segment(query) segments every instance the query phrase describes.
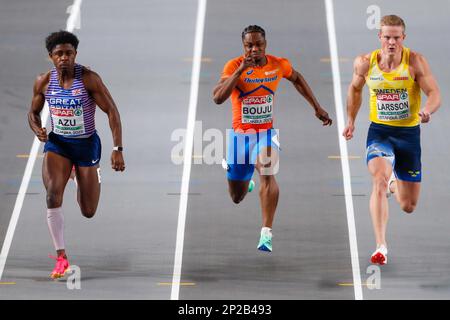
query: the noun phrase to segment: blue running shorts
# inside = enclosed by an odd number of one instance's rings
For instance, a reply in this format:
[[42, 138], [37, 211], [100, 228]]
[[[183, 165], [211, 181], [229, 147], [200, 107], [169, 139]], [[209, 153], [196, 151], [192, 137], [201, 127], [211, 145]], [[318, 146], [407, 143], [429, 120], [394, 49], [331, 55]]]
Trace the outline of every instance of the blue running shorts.
[[48, 140], [45, 144], [44, 148], [44, 152], [51, 151], [71, 160], [74, 165], [84, 167], [94, 166], [100, 163], [101, 155], [101, 140], [96, 132], [87, 138], [69, 138], [50, 132], [48, 136]]
[[230, 180], [235, 180], [246, 181], [251, 180], [254, 171], [257, 158], [262, 151], [263, 148], [270, 147], [278, 152], [280, 149], [278, 138], [278, 134], [276, 128], [254, 133], [237, 133], [233, 130], [228, 130], [227, 151], [227, 178]]
[[395, 175], [399, 179], [404, 181], [417, 182], [421, 182], [421, 157], [420, 134], [420, 126], [408, 127], [397, 127], [380, 124], [371, 123], [368, 133], [366, 147], [366, 163], [376, 157], [384, 157], [392, 163]]

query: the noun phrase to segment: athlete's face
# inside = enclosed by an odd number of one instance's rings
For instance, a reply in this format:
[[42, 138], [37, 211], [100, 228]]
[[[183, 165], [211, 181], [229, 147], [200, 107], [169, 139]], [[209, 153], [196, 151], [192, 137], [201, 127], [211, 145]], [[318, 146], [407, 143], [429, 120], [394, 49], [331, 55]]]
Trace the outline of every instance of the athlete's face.
[[403, 42], [406, 36], [402, 26], [382, 26], [379, 33], [379, 37], [381, 44], [382, 51], [386, 54], [393, 56], [401, 52], [403, 47]]
[[258, 63], [265, 59], [266, 40], [264, 38], [261, 33], [258, 32], [246, 33], [243, 40], [244, 52], [246, 56], [250, 56], [254, 59], [255, 63]]
[[75, 48], [74, 48], [72, 44], [57, 44], [49, 55], [54, 64], [56, 68], [62, 71], [66, 71], [74, 67], [77, 52]]

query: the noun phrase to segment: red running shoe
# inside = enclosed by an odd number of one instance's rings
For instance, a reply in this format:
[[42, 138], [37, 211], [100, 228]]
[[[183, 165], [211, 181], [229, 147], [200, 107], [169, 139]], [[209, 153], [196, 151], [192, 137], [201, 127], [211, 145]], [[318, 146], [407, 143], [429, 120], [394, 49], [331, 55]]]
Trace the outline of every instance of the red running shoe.
[[52, 256], [48, 256], [51, 258], [57, 261], [55, 267], [50, 275], [50, 278], [55, 279], [61, 278], [64, 277], [65, 273], [70, 270], [70, 266], [68, 260], [63, 256], [56, 257]]
[[387, 264], [387, 253], [388, 251], [385, 245], [380, 245], [372, 255], [371, 258], [371, 263], [376, 264], [383, 265]]

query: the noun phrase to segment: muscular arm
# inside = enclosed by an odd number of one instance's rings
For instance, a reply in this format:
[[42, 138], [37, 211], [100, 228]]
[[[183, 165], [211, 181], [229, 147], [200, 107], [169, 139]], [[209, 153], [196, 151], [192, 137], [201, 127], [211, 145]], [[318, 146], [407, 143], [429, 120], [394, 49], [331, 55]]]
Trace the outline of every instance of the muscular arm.
[[415, 79], [419, 86], [424, 92], [427, 97], [427, 100], [422, 110], [419, 114], [422, 118], [422, 122], [428, 122], [430, 119], [430, 115], [437, 111], [439, 108], [441, 103], [441, 99], [440, 90], [436, 81], [432, 73], [428, 63], [422, 55], [414, 52], [411, 56], [411, 60], [410, 62], [414, 73]]
[[295, 70], [294, 69], [291, 75], [291, 76], [287, 79], [292, 82], [293, 85], [296, 89], [309, 103], [312, 106], [315, 111], [320, 108], [320, 105], [314, 95], [311, 89], [304, 78], [300, 73]]
[[349, 86], [347, 94], [347, 109], [348, 123], [354, 124], [356, 117], [362, 103], [362, 94], [363, 88], [365, 84], [365, 78], [368, 72], [369, 66], [369, 60], [366, 56], [361, 56], [356, 58], [354, 64], [352, 80]]
[[85, 69], [83, 76], [83, 81], [86, 88], [92, 96], [96, 103], [102, 111], [106, 113], [108, 117], [110, 127], [112, 132], [113, 140], [115, 146], [122, 146], [122, 133], [120, 117], [117, 107], [112, 98], [108, 90], [102, 81], [98, 74], [92, 71]]
[[242, 72], [241, 71], [240, 73], [238, 68], [230, 77], [220, 79], [218, 83], [213, 90], [213, 99], [216, 104], [221, 104], [227, 100], [230, 96], [237, 83], [240, 76]]
[[35, 81], [33, 88], [33, 95], [30, 110], [28, 114], [28, 119], [29, 125], [31, 129], [35, 134], [41, 142], [47, 141], [47, 136], [46, 127], [42, 128], [41, 118], [40, 114], [44, 106], [45, 102], [45, 91], [48, 84], [49, 80], [50, 73], [45, 73], [38, 76]]
[[[122, 129], [120, 117], [117, 107], [111, 95], [98, 74], [88, 69], [84, 69], [83, 74], [83, 81], [86, 88], [92, 96], [94, 100], [101, 110], [107, 114], [112, 134], [114, 146], [122, 146]], [[121, 152], [113, 151], [111, 159], [113, 169], [123, 171], [125, 167]]]
[[229, 98], [237, 84], [240, 76], [244, 70], [255, 65], [254, 62], [250, 56], [246, 56], [242, 62], [236, 70], [228, 77], [220, 79], [218, 83], [213, 90], [213, 99], [216, 104], [221, 104]]
[[326, 111], [322, 108], [317, 100], [308, 84], [304, 78], [300, 73], [293, 69], [291, 76], [287, 78], [294, 86], [299, 93], [305, 98], [315, 111], [316, 117], [320, 119], [323, 123], [323, 125], [331, 125], [332, 121], [329, 117]]
[[354, 123], [362, 102], [362, 94], [363, 88], [365, 84], [365, 78], [368, 72], [370, 60], [369, 59], [369, 55], [363, 55], [357, 57], [354, 61], [353, 69], [353, 73], [352, 80], [349, 86], [347, 94], [347, 125], [343, 132], [344, 137], [348, 140], [352, 138], [354, 129]]

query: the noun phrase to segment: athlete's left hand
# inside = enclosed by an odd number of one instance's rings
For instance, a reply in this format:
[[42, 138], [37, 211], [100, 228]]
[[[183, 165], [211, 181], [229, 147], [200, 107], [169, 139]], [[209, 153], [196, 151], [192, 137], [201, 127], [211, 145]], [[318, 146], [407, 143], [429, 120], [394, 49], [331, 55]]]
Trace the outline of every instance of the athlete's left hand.
[[325, 126], [331, 126], [332, 122], [331, 118], [329, 118], [328, 114], [324, 109], [320, 108], [318, 108], [315, 114], [318, 119], [322, 121], [324, 127]]
[[428, 123], [431, 119], [431, 113], [425, 110], [423, 110], [419, 112], [419, 116], [421, 117], [421, 122], [424, 123]]
[[124, 171], [125, 169], [125, 165], [122, 153], [121, 151], [113, 151], [111, 157], [111, 166], [113, 170], [118, 171]]

